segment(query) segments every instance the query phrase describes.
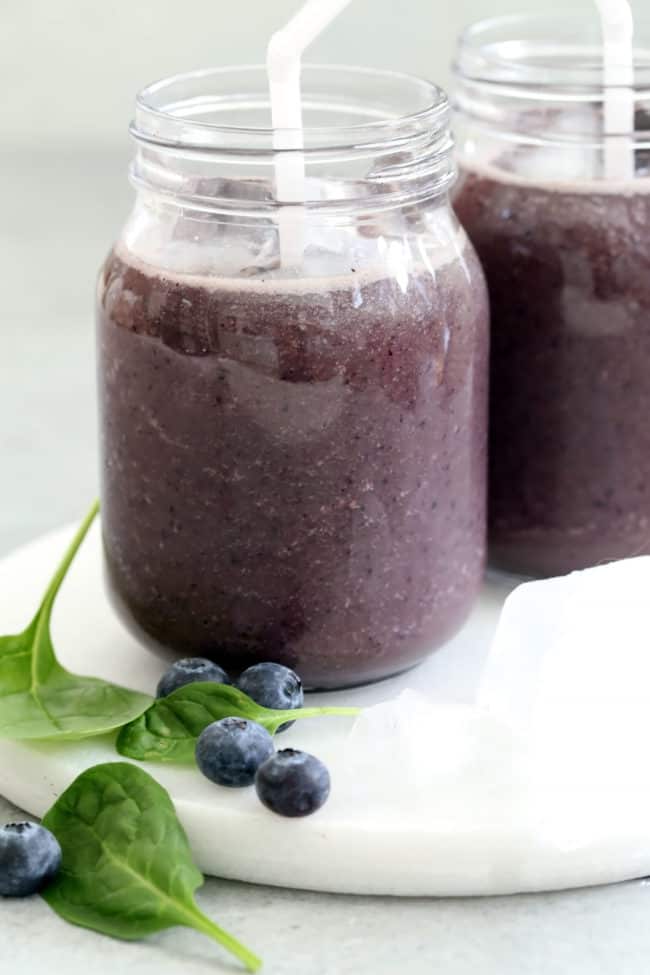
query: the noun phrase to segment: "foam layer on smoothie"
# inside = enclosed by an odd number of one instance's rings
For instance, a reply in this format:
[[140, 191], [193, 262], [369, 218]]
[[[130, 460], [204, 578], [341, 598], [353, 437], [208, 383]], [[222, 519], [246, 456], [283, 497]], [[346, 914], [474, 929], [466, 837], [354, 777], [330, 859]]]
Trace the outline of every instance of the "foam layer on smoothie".
[[[640, 176], [633, 180], [619, 181], [600, 179], [588, 167], [580, 169], [579, 160], [574, 159], [573, 171], [565, 178], [557, 178], [549, 176], [549, 166], [543, 163], [548, 160], [548, 150], [541, 150], [538, 160], [526, 163], [519, 161], [517, 170], [505, 169], [496, 160], [489, 162], [478, 162], [469, 158], [460, 158], [459, 165], [462, 173], [472, 174], [478, 179], [511, 185], [517, 187], [537, 189], [552, 193], [569, 195], [614, 196], [629, 196], [650, 194], [650, 175]], [[559, 150], [555, 158], [561, 163], [563, 169], [572, 169], [568, 163], [565, 150]]]
[[318, 228], [306, 250], [300, 270], [281, 268], [261, 245], [257, 253], [238, 243], [236, 231], [231, 234], [226, 230], [221, 241], [216, 235], [202, 241], [193, 240], [191, 234], [176, 240], [170, 235], [162, 237], [157, 229], [150, 232], [138, 228], [115, 247], [116, 257], [146, 274], [163, 275], [168, 280], [209, 291], [265, 293], [276, 292], [294, 295], [355, 290], [390, 277], [405, 291], [409, 279], [418, 274], [432, 274], [456, 261], [463, 261], [468, 244], [465, 233], [445, 207], [430, 219], [426, 232], [435, 234], [435, 248], [425, 251], [419, 246], [382, 235], [380, 224], [373, 228], [374, 236], [350, 235], [346, 251], [328, 249], [328, 242], [341, 240], [340, 228]]

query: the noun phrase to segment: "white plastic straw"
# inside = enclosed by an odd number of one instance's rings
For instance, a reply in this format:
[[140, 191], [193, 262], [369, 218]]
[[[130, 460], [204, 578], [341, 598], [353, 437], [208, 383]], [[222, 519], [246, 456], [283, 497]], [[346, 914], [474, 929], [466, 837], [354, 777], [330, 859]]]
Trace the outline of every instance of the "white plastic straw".
[[635, 130], [634, 55], [634, 22], [629, 0], [595, 0], [600, 15], [603, 43], [604, 100], [605, 172], [606, 179], [616, 181], [633, 179], [635, 172], [634, 134]]
[[294, 151], [278, 153], [275, 164], [276, 200], [289, 205], [280, 209], [279, 220], [281, 264], [291, 266], [300, 263], [304, 252], [305, 220], [304, 209], [298, 205], [305, 201], [305, 178], [304, 157], [300, 151], [304, 146], [302, 126], [301, 61], [304, 51], [341, 11], [349, 4], [352, 0], [309, 0], [283, 28], [272, 35], [267, 50], [267, 62], [273, 127], [276, 133], [274, 143], [277, 149]]

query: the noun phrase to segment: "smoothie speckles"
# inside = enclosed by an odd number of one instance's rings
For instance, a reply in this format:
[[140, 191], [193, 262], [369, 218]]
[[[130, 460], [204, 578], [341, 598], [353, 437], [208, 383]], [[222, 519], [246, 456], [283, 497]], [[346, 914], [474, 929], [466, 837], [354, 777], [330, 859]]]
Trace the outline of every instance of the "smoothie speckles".
[[451, 635], [467, 614], [481, 581], [484, 558], [487, 350], [487, 305], [483, 279], [472, 250], [438, 267], [435, 276], [418, 268], [405, 292], [395, 279], [364, 273], [297, 283], [168, 276], [121, 251], [108, 257], [100, 293], [99, 347], [103, 445], [103, 510], [106, 557], [112, 590], [128, 621], [155, 642], [180, 655], [215, 656], [233, 671], [270, 658], [298, 670], [308, 688], [339, 686], [387, 676], [412, 665]]
[[513, 178], [493, 168], [466, 172], [454, 204], [485, 266], [492, 308], [490, 452], [490, 535], [492, 559], [502, 567], [535, 575], [556, 575], [606, 561], [650, 553], [650, 377], [650, 180], [639, 179], [625, 187], [586, 182], [554, 185]]

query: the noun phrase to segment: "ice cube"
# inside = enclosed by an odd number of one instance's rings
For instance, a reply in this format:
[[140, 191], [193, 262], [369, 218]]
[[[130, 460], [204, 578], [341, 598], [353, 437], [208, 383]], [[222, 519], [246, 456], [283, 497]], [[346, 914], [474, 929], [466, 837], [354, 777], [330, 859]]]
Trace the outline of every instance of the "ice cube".
[[650, 733], [650, 557], [638, 557], [574, 573], [565, 577], [528, 583], [518, 587], [506, 601], [480, 683], [478, 704], [507, 722], [531, 750], [531, 766], [535, 779], [548, 785], [587, 788], [607, 785], [608, 789], [650, 787], [650, 765], [647, 761], [647, 743]]
[[515, 736], [501, 720], [475, 707], [462, 704], [434, 702], [419, 692], [407, 689], [394, 699], [364, 710], [354, 724], [344, 745], [344, 758], [337, 783], [337, 791], [343, 807], [361, 799], [375, 812], [421, 815], [423, 806], [439, 810], [443, 805], [452, 813], [472, 816], [479, 795], [483, 808], [487, 808], [491, 796], [497, 795], [501, 803], [505, 792], [521, 781], [524, 766]]
[[[567, 185], [567, 190], [571, 190], [571, 184], [580, 184], [587, 180], [593, 180], [598, 176], [599, 157], [593, 151], [589, 151], [579, 145], [565, 145], [558, 148], [547, 147], [539, 149], [530, 149], [516, 155], [514, 166], [515, 173], [535, 182], [546, 182], [550, 180]], [[576, 185], [573, 190], [578, 193], [580, 186]]]

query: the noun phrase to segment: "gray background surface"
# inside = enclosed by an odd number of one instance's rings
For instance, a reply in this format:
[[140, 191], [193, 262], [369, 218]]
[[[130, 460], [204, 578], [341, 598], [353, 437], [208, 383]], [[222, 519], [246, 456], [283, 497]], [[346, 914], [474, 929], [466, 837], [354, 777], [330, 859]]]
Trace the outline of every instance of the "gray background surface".
[[[0, 325], [0, 556], [43, 531], [80, 516], [97, 490], [92, 313], [95, 274], [131, 200], [125, 172], [129, 149], [125, 133], [136, 88], [156, 77], [201, 65], [261, 60], [266, 36], [297, 6], [292, 0], [212, 0], [119, 0], [111, 5], [70, 0], [4, 0], [0, 7], [0, 263], [2, 294]], [[413, 975], [646, 975], [650, 950], [650, 888], [643, 883], [559, 894], [473, 900], [400, 900], [327, 896], [209, 881], [200, 900], [208, 912], [263, 955], [271, 975], [394, 975], [398, 970]], [[41, 901], [0, 902], [0, 971], [23, 975], [45, 971], [104, 975], [135, 969], [143, 973], [235, 971], [228, 961], [220, 968], [218, 949], [190, 932], [176, 931], [137, 945], [117, 943], [62, 924]], [[465, 0], [449, 6], [424, 0], [355, 0], [347, 13], [314, 48], [313, 59], [403, 68], [446, 82], [453, 38], [464, 21], [533, 4]], [[0, 823], [15, 815], [11, 807], [0, 798]], [[575, 4], [590, 17], [590, 3]], [[564, 8], [560, 0], [543, 5]]]
[[[51, 144], [89, 143], [116, 144], [124, 139], [125, 122], [130, 113], [135, 91], [146, 83], [166, 75], [212, 65], [263, 62], [267, 38], [300, 6], [300, 0], [118, 0], [107, 2], [74, 0], [2, 0], [0, 7], [0, 80], [2, 129], [32, 145], [35, 138]], [[460, 28], [472, 20], [520, 10], [567, 10], [565, 0], [434, 0], [355, 0], [307, 52], [309, 61], [361, 64], [409, 71], [446, 84], [453, 45]], [[593, 0], [572, 0], [573, 6], [588, 18], [594, 18]], [[632, 0], [642, 10], [646, 0]]]

